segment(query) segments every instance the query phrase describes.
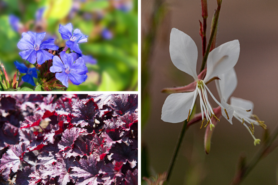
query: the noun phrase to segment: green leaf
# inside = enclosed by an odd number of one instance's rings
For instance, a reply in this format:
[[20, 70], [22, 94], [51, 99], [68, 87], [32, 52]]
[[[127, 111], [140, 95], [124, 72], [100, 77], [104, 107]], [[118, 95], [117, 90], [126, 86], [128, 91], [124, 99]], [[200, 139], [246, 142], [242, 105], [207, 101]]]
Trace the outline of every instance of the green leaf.
[[37, 85], [35, 89], [35, 91], [42, 91], [42, 86], [41, 85]]
[[48, 0], [46, 3], [46, 9], [44, 13], [44, 17], [46, 18], [55, 19], [62, 19], [66, 17], [70, 11], [72, 7], [72, 1], [70, 0]]
[[22, 87], [24, 88], [19, 89], [19, 91], [32, 91], [34, 90], [27, 87]]

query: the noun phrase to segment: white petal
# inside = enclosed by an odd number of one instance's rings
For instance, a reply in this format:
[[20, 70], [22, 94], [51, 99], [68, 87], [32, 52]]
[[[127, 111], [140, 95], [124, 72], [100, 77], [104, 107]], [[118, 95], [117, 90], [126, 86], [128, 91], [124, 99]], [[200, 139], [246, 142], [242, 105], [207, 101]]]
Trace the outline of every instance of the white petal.
[[173, 28], [171, 32], [170, 39], [170, 53], [171, 59], [174, 65], [180, 70], [190, 75], [195, 79], [197, 79], [196, 67], [197, 63], [198, 52], [197, 47], [195, 43], [190, 36], [189, 36], [183, 32], [177, 29]]
[[[232, 124], [233, 124], [232, 121], [234, 111], [233, 107], [228, 104], [222, 99], [221, 102], [221, 104], [226, 110], [226, 112], [224, 109], [222, 108], [221, 107], [222, 116], [226, 118], [226, 120], [230, 122]], [[228, 119], [227, 114], [229, 114], [228, 115], [229, 117], [229, 119]], [[227, 112], [228, 113], [226, 114], [226, 113], [227, 110]]]
[[[231, 106], [233, 106], [233, 107], [237, 113], [243, 116], [247, 116], [247, 117], [251, 116], [251, 115], [253, 111], [254, 104], [251, 101], [242, 99], [240, 98], [231, 97]], [[248, 112], [246, 110], [252, 110]]]
[[226, 102], [234, 91], [237, 85], [237, 79], [236, 74], [234, 68], [233, 68], [226, 73], [219, 76], [220, 80], [215, 80], [216, 86], [221, 100], [223, 98], [225, 101]]
[[210, 52], [207, 61], [207, 72], [206, 76], [204, 80], [206, 82], [211, 79], [211, 78], [216, 77], [227, 72], [234, 67], [238, 60], [240, 51], [240, 47], [239, 42], [238, 40], [234, 40], [221, 45]]
[[188, 93], [177, 93], [169, 95], [166, 99], [162, 108], [162, 112], [161, 119], [166, 122], [174, 123], [178, 123], [183, 121], [187, 119], [189, 111], [190, 108], [192, 104], [195, 91]]

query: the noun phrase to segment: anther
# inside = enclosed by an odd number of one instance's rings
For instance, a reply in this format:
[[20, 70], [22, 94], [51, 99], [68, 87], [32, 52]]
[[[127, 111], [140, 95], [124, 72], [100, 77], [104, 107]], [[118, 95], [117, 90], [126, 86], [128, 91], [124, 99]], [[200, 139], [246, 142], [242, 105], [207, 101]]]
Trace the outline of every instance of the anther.
[[213, 117], [218, 121], [221, 121], [216, 117], [213, 113]]
[[246, 110], [246, 112], [250, 112], [252, 110], [250, 109], [248, 110]]
[[200, 129], [202, 129], [204, 121], [206, 120], [204, 119], [203, 118]]
[[244, 124], [244, 119], [242, 119], [242, 124]]
[[211, 122], [210, 121], [211, 120], [207, 121], [206, 125], [204, 126], [206, 129], [207, 125]]
[[226, 109], [224, 109], [225, 112], [227, 116], [227, 117], [229, 121], [229, 117]]

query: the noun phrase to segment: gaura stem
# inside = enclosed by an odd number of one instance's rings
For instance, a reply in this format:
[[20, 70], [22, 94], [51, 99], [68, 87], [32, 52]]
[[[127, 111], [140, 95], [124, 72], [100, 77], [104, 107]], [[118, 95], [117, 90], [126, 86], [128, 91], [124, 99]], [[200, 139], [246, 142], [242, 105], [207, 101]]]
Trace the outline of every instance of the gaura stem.
[[220, 1], [218, 0], [218, 6], [214, 16], [215, 18], [215, 20], [212, 26], [212, 30], [210, 36], [209, 42], [207, 47], [206, 50], [205, 54], [203, 58], [201, 70], [199, 71], [202, 71], [205, 67], [209, 52], [214, 40], [214, 37], [216, 37], [216, 33], [215, 35], [217, 28], [218, 22], [221, 6], [222, 1]]
[[177, 157], [178, 152], [180, 148], [182, 141], [183, 138], [186, 131], [188, 127], [187, 126], [188, 121], [186, 120], [185, 120], [183, 125], [182, 130], [180, 134], [179, 138], [174, 154], [170, 164], [169, 169], [167, 175], [166, 181], [169, 182], [169, 181], [171, 174], [173, 168]]

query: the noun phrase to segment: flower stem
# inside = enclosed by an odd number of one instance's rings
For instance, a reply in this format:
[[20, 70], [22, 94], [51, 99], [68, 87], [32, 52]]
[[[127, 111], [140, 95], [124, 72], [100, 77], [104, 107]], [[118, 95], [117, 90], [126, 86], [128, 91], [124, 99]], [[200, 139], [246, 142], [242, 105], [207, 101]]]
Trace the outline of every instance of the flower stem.
[[174, 154], [172, 159], [170, 165], [167, 175], [166, 181], [169, 182], [169, 181], [171, 174], [173, 168], [177, 157], [178, 152], [180, 148], [182, 141], [183, 138], [186, 131], [188, 127], [187, 126], [187, 122], [188, 124], [187, 120], [185, 120], [183, 125], [182, 130], [180, 134], [179, 138]]
[[63, 50], [65, 53], [68, 49], [68, 47], [66, 45]]
[[201, 1], [202, 7], [202, 15], [203, 19], [202, 32], [202, 53], [203, 57], [205, 55], [206, 47], [206, 35], [207, 21], [208, 13], [207, 4], [207, 0], [203, 0]]
[[210, 49], [214, 41], [214, 37], [216, 37], [216, 33], [215, 35], [217, 29], [218, 21], [221, 8], [222, 1], [218, 0], [218, 6], [216, 12], [215, 10], [214, 18], [215, 16], [214, 22], [212, 26], [212, 30], [210, 36], [209, 42], [207, 47], [206, 50], [205, 54], [203, 58], [201, 69], [200, 71], [202, 71], [205, 67]]
[[232, 185], [236, 185], [240, 184], [243, 180], [253, 169], [261, 159], [270, 153], [273, 149], [273, 148], [271, 149], [273, 143], [277, 137], [278, 135], [278, 126], [275, 131], [273, 133], [270, 139], [267, 140], [264, 144], [264, 145], [259, 151], [253, 158], [250, 162], [249, 164], [243, 166], [237, 171], [235, 176], [231, 184]]

